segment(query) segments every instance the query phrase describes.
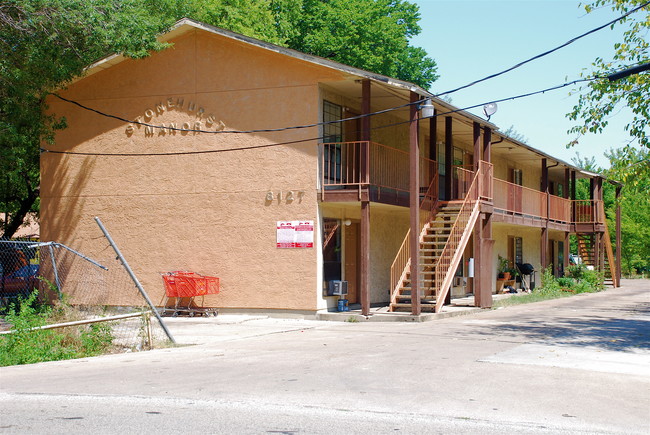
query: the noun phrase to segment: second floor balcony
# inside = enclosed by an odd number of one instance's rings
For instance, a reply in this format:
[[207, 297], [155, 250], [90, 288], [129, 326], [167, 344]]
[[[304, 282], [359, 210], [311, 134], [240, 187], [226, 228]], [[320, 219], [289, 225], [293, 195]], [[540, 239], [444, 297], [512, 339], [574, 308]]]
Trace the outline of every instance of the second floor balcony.
[[[365, 200], [403, 206], [409, 206], [409, 152], [368, 141], [321, 143], [319, 152], [320, 160], [320, 179], [321, 199], [325, 201], [358, 201]], [[419, 179], [420, 191], [424, 193], [430, 188], [432, 182], [437, 182], [437, 161], [420, 157], [419, 162]]]
[[[322, 143], [319, 150], [320, 190], [322, 201], [370, 201], [409, 207], [409, 175], [411, 171], [409, 152], [368, 141]], [[540, 226], [547, 222], [558, 229], [569, 230], [567, 226], [574, 225], [570, 230], [592, 229], [604, 223], [603, 203], [599, 200], [572, 200], [492, 177], [491, 164], [488, 171], [483, 171], [482, 185], [490, 189], [489, 197], [482, 196], [483, 202], [492, 206], [500, 221], [525, 225]], [[439, 174], [437, 161], [419, 157], [419, 175], [420, 197], [422, 201], [427, 192], [438, 192], [438, 185], [450, 184], [451, 197], [446, 199], [462, 199], [473, 177], [472, 166], [454, 166], [450, 172], [451, 176]]]

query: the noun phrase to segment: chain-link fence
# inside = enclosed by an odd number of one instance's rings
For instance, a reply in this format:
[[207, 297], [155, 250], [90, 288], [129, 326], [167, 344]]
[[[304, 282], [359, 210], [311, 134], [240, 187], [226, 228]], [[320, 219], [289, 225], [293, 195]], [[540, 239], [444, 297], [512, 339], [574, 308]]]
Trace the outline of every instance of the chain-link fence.
[[[48, 324], [39, 326], [39, 330], [55, 328], [57, 332], [67, 335], [69, 340], [78, 339], [82, 341], [96, 338], [105, 344], [110, 341], [107, 352], [119, 352], [144, 350], [159, 346], [169, 341], [169, 337], [144, 297], [138, 290], [132, 278], [105, 239], [101, 239], [100, 258], [91, 258], [65, 245], [53, 242], [41, 243], [30, 241], [0, 241], [0, 318], [13, 318], [7, 314], [19, 312], [20, 302], [29, 299], [33, 293], [38, 292], [32, 298], [48, 308], [41, 315]], [[115, 306], [115, 295], [130, 295], [129, 300], [134, 301], [128, 306]], [[2, 321], [0, 328], [6, 330], [12, 326], [8, 321]]]

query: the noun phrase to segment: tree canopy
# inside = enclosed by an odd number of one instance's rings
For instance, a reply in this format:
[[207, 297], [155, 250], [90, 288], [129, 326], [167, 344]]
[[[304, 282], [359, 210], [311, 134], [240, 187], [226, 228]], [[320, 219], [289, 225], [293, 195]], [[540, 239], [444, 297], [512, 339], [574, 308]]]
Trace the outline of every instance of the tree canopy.
[[[615, 115], [622, 107], [627, 106], [633, 114], [626, 126], [629, 135], [630, 144], [636, 144], [650, 148], [650, 73], [641, 73], [616, 81], [610, 81], [604, 78], [591, 81], [585, 86], [577, 90], [580, 95], [577, 103], [568, 115], [570, 119], [581, 123], [568, 131], [582, 136], [588, 132], [599, 133], [607, 127], [610, 117]], [[583, 75], [587, 77], [604, 77], [611, 73], [633, 65], [650, 62], [649, 42], [647, 36], [650, 26], [650, 6], [646, 6], [613, 26], [627, 26], [622, 41], [615, 44], [615, 53], [612, 59], [596, 58], [592, 64], [592, 71]], [[598, 8], [608, 7], [622, 15], [646, 2], [648, 0], [596, 0], [584, 6], [587, 14]]]
[[425, 50], [409, 45], [409, 39], [420, 33], [421, 29], [418, 24], [420, 16], [416, 5], [403, 0], [303, 0], [298, 19], [294, 24], [296, 30], [288, 37], [287, 44], [292, 48], [364, 69], [416, 83], [427, 89], [437, 77], [435, 61], [426, 56]]
[[41, 140], [51, 140], [53, 129], [64, 127], [64, 120], [44, 116], [44, 101], [46, 94], [62, 86], [73, 78], [82, 74], [83, 68], [99, 58], [115, 51], [134, 57], [141, 57], [160, 47], [154, 36], [161, 30], [160, 21], [151, 18], [141, 1], [129, 0], [118, 1], [108, 0], [8, 0], [0, 3], [0, 175], [2, 173], [0, 203], [8, 217], [2, 226], [2, 237], [11, 237], [22, 223], [28, 212], [37, 212], [39, 203], [39, 147]]
[[[615, 186], [608, 183], [603, 183], [603, 199], [611, 237], [615, 236], [615, 220], [616, 206], [620, 204], [621, 210], [621, 233], [622, 237], [621, 256], [623, 273], [631, 275], [650, 272], [650, 202], [647, 197], [650, 190], [650, 150], [644, 148], [638, 149], [629, 147], [608, 150], [604, 155], [609, 159], [610, 169], [599, 168], [593, 157], [582, 157], [578, 154], [572, 160], [575, 165], [589, 171], [601, 173], [609, 179], [623, 182], [619, 203], [616, 202]], [[586, 179], [580, 179], [575, 193], [578, 199], [589, 199], [589, 185]]]
[[7, 215], [6, 223], [0, 213], [0, 237], [10, 238], [19, 227], [28, 213], [39, 211], [39, 151], [41, 140], [52, 140], [54, 130], [65, 127], [65, 120], [45, 116], [44, 100], [48, 93], [65, 86], [74, 78], [82, 75], [85, 67], [111, 53], [119, 53], [137, 59], [165, 46], [156, 41], [156, 37], [180, 18], [187, 17], [270, 42], [325, 57], [360, 68], [410, 81], [426, 88], [436, 79], [436, 65], [423, 49], [409, 45], [410, 38], [420, 32], [418, 7], [403, 0], [198, 0], [189, 2], [185, 0], [6, 0], [0, 3], [0, 146], [0, 211]]

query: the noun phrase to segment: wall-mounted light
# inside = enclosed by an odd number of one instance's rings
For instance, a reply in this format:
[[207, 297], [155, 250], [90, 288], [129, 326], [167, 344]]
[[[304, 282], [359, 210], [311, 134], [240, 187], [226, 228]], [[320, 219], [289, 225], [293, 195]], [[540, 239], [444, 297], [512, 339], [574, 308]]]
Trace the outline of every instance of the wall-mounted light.
[[343, 222], [344, 225], [346, 226], [350, 226], [351, 224], [351, 220], [349, 219], [345, 219]]
[[433, 104], [432, 103], [431, 99], [426, 99], [425, 101], [418, 106], [418, 110], [422, 111], [421, 112], [421, 118], [430, 118], [434, 116], [435, 108]]

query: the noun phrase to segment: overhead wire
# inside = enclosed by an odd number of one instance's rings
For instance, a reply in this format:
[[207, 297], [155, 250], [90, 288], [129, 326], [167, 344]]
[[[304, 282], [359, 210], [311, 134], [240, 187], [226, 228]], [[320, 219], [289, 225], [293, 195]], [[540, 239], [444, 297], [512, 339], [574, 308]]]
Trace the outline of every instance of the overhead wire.
[[[106, 153], [66, 151], [52, 150], [41, 148], [41, 152], [45, 152], [55, 154], [60, 154], [84, 156], [107, 156], [126, 157], [171, 156], [220, 153], [222, 152], [241, 151], [301, 143], [324, 139], [330, 135], [326, 136], [320, 136], [284, 142], [259, 145], [254, 145], [243, 147], [193, 151], [182, 151], [158, 153]], [[579, 83], [602, 79], [605, 77], [595, 76], [597, 77], [585, 78], [576, 80], [540, 90], [503, 98], [443, 112], [434, 114], [434, 117], [444, 116], [482, 106], [486, 104], [503, 102], [527, 97], [552, 91]], [[408, 120], [379, 126], [371, 127], [370, 130], [376, 130], [409, 123], [412, 121]]]
[[[341, 123], [390, 112], [414, 105], [418, 105], [425, 101], [428, 97], [416, 101], [370, 113], [357, 115], [339, 120], [325, 121], [316, 123], [294, 126], [264, 129], [236, 130], [221, 130], [217, 131], [211, 130], [192, 129], [178, 128], [174, 126], [162, 126], [134, 120], [130, 120], [120, 116], [106, 113], [102, 111], [87, 106], [79, 102], [64, 97], [56, 93], [50, 93], [55, 97], [61, 100], [75, 105], [85, 110], [91, 111], [106, 117], [114, 119], [131, 124], [158, 129], [163, 128], [169, 131], [189, 132], [215, 134], [245, 134], [254, 133], [277, 132], [295, 129], [300, 129], [316, 127], [323, 125]], [[532, 61], [536, 60], [561, 49], [580, 39], [611, 25], [623, 19], [646, 6], [650, 5], [650, 0], [619, 17], [580, 35], [554, 48], [527, 59], [509, 68], [474, 81], [470, 83], [454, 89], [435, 94], [433, 95], [436, 97], [447, 95], [499, 76], [518, 68]]]
[[[178, 128], [174, 126], [163, 126], [127, 119], [117, 115], [109, 114], [64, 97], [56, 93], [51, 93], [54, 97], [105, 117], [111, 118], [124, 122], [152, 128], [189, 133], [228, 134], [245, 134], [278, 132], [296, 129], [301, 129], [317, 127], [323, 125], [341, 123], [390, 112], [422, 103], [426, 98], [382, 110], [341, 119], [302, 125], [267, 129], [233, 130], [223, 130], [215, 131], [195, 129]], [[580, 39], [611, 25], [625, 18], [635, 12], [649, 5], [650, 0], [629, 11], [625, 14], [607, 23], [582, 34], [552, 49], [525, 60], [509, 68], [482, 78], [460, 87], [433, 95], [437, 97], [450, 94], [502, 75], [535, 60], [548, 55], [569, 45]], [[286, 142], [226, 149], [164, 153], [92, 153], [57, 151], [41, 148], [41, 152], [47, 152], [61, 154], [95, 156], [154, 156], [200, 154], [254, 149], [306, 142], [325, 138], [323, 136]], [[606, 77], [595, 76], [590, 78], [576, 80], [541, 90], [457, 109], [434, 115], [441, 116], [477, 108], [487, 104], [513, 100], [547, 92], [583, 82], [606, 78]], [[404, 121], [396, 123], [370, 128], [373, 130], [403, 124], [411, 121]]]
[[411, 102], [366, 114], [357, 115], [342, 119], [295, 126], [284, 127], [263, 129], [237, 130], [207, 130], [156, 125], [135, 120], [130, 120], [120, 116], [107, 113], [87, 106], [77, 101], [66, 98], [56, 93], [49, 93], [59, 99], [77, 106], [83, 109], [100, 115], [109, 118], [115, 119], [129, 124], [133, 124], [146, 127], [182, 132], [217, 134], [241, 134], [264, 133], [276, 132], [317, 127], [323, 125], [341, 123], [386, 113], [408, 107], [414, 104], [419, 104], [427, 98], [415, 102]]
[[489, 75], [459, 87], [440, 93], [435, 94], [436, 97], [447, 95], [470, 87], [482, 82], [498, 77], [533, 61], [546, 56], [555, 52], [591, 34], [610, 26], [623, 19], [635, 12], [649, 5], [650, 5], [650, 0], [607, 23], [590, 30], [578, 36], [577, 36], [562, 44], [544, 52], [527, 59], [499, 72]]
[[[75, 105], [85, 110], [91, 111], [103, 116], [131, 124], [158, 129], [163, 128], [169, 131], [175, 131], [195, 133], [224, 134], [253, 133], [267, 133], [308, 128], [317, 127], [323, 125], [340, 123], [364, 118], [390, 112], [424, 102], [427, 98], [422, 99], [386, 109], [354, 116], [338, 120], [326, 121], [309, 124], [286, 127], [258, 129], [244, 130], [208, 130], [180, 128], [172, 126], [162, 126], [134, 120], [130, 120], [120, 116], [107, 113], [101, 111], [87, 106], [77, 101], [71, 100], [54, 92], [50, 94], [61, 100]], [[443, 92], [433, 95], [436, 97], [447, 95], [470, 87], [482, 82], [489, 80], [507, 73], [535, 60], [539, 59], [565, 47], [584, 37], [603, 29], [625, 18], [646, 6], [650, 5], [650, 0], [631, 10], [617, 18], [573, 38], [563, 44], [527, 59], [509, 68], [474, 81], [465, 85]]]

